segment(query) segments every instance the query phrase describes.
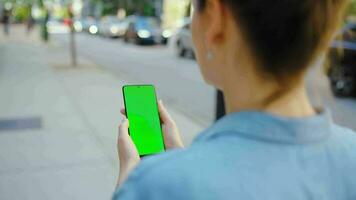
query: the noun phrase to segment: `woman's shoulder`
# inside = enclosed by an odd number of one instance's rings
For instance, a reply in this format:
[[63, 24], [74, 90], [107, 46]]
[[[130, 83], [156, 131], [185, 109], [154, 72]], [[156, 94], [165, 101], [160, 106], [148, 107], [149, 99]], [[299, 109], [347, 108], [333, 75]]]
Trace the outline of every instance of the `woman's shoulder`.
[[[157, 155], [143, 159], [139, 166], [135, 169], [121, 189], [116, 194], [117, 199], [190, 199], [188, 198], [194, 196], [203, 188], [215, 188], [214, 184], [217, 182], [220, 184], [231, 181], [239, 185], [244, 183], [237, 181], [236, 177], [244, 177], [247, 173], [251, 179], [245, 180], [248, 183], [254, 180], [263, 181], [265, 176], [258, 174], [251, 173], [251, 171], [261, 171], [267, 162], [279, 162], [281, 158], [289, 157], [288, 151], [281, 151], [275, 146], [269, 146], [263, 145], [263, 147], [270, 148], [266, 150], [257, 146], [251, 146], [249, 139], [228, 137], [223, 137], [228, 140], [210, 140], [203, 142], [195, 142], [190, 148], [170, 151], [163, 154]], [[345, 178], [341, 181], [350, 187], [355, 185], [354, 177], [350, 175], [353, 170], [356, 166], [356, 133], [350, 129], [345, 128], [331, 123], [331, 133], [328, 139], [313, 144], [308, 143], [303, 145], [305, 149], [297, 145], [287, 145], [291, 148], [295, 148], [293, 152], [297, 149], [304, 149], [301, 153], [305, 154], [308, 148], [313, 155], [326, 153], [312, 160], [317, 167], [319, 162], [323, 158], [331, 159], [329, 163], [331, 168], [340, 170], [333, 170], [337, 175]], [[285, 169], [279, 167], [274, 170], [275, 178], [291, 175], [290, 170], [296, 163], [285, 163]], [[244, 195], [243, 191], [240, 191], [235, 194]], [[286, 148], [286, 145], [282, 145], [281, 148]], [[230, 180], [229, 177], [235, 177]], [[201, 196], [205, 194], [198, 193]], [[226, 186], [230, 184], [222, 184]]]
[[[184, 149], [171, 150], [163, 154], [153, 156], [145, 158], [142, 161], [130, 175], [124, 185], [115, 194], [113, 199], [154, 199], [158, 200], [163, 199], [186, 199], [187, 191], [189, 191], [190, 185], [192, 182], [192, 173], [189, 172], [195, 164], [194, 163], [198, 164], [196, 157], [197, 153], [193, 148]], [[186, 191], [186, 193], [179, 193], [179, 191]]]
[[356, 138], [356, 132], [351, 129], [340, 125], [334, 124], [333, 123], [331, 129], [332, 129], [334, 133], [343, 134], [340, 136], [353, 137], [351, 138]]
[[331, 128], [332, 132], [331, 136], [329, 140], [329, 143], [333, 146], [337, 147], [337, 149], [346, 151], [355, 155], [356, 155], [356, 132], [349, 128], [344, 127], [336, 124], [333, 124]]
[[[166, 172], [169, 173], [173, 172], [175, 177], [177, 172], [182, 172], [188, 165], [192, 165], [196, 162], [201, 163], [204, 158], [206, 158], [206, 153], [208, 150], [208, 146], [200, 145], [193, 145], [188, 148], [182, 149], [170, 150], [165, 153], [159, 155], [155, 155], [150, 157], [144, 158], [136, 170], [137, 174], [143, 173], [148, 174], [162, 173]], [[174, 170], [178, 168], [180, 170]], [[167, 176], [170, 174], [166, 174]]]

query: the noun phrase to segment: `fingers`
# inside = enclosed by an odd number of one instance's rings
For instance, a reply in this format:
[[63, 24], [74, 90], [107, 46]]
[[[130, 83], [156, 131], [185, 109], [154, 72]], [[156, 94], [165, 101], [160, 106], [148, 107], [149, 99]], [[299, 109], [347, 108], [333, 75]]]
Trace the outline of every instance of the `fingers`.
[[160, 117], [163, 123], [173, 123], [173, 120], [167, 110], [163, 104], [162, 100], [159, 100], [158, 104], [159, 114], [160, 112]]
[[127, 130], [125, 129], [129, 127], [129, 122], [127, 118], [124, 118], [121, 123], [119, 127], [121, 131], [122, 130]]
[[129, 135], [128, 130], [129, 126], [129, 122], [125, 117], [119, 126], [118, 145], [117, 145], [119, 157], [120, 170], [119, 174], [118, 185], [120, 185], [123, 183], [134, 168], [140, 161], [140, 158], [137, 150], [132, 140]]
[[131, 160], [136, 160], [136, 158], [139, 158], [137, 150], [128, 132], [129, 125], [129, 121], [125, 118], [124, 118], [121, 123], [119, 127], [118, 144], [118, 149], [120, 160], [120, 166], [122, 163], [125, 167], [127, 164], [128, 163], [124, 163]]
[[119, 126], [119, 139], [127, 139], [127, 137], [129, 137], [128, 131], [129, 125], [129, 123], [127, 119], [125, 118], [124, 118]]
[[126, 112], [125, 108], [121, 108], [120, 113], [125, 116], [126, 116]]

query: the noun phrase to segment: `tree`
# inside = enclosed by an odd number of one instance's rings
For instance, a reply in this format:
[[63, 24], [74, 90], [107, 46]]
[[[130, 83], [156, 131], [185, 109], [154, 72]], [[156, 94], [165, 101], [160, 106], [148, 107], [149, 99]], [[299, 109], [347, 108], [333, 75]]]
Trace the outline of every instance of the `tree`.
[[112, 15], [117, 14], [117, 12], [119, 8], [119, 0], [102, 0], [103, 7], [102, 10], [102, 15]]
[[189, 2], [186, 9], [185, 17], [190, 17], [191, 13], [191, 9], [192, 5], [191, 6], [191, 1], [189, 1]]
[[350, 0], [350, 3], [347, 13], [348, 16], [356, 16], [356, 0]]
[[155, 0], [119, 0], [119, 2], [120, 8], [121, 8], [125, 9], [128, 15], [137, 14], [148, 16], [154, 16], [155, 14], [155, 9], [154, 4]]

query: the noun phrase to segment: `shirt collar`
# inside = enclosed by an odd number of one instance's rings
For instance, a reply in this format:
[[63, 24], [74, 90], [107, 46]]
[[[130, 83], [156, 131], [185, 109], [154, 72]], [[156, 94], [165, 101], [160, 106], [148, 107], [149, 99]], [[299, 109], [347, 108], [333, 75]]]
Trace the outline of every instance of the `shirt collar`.
[[332, 122], [329, 111], [325, 110], [312, 117], [294, 118], [282, 117], [267, 113], [255, 111], [246, 111], [230, 114], [224, 117], [217, 122], [206, 131], [196, 138], [195, 142], [203, 141], [228, 134], [232, 134], [256, 140], [263, 140], [268, 142], [289, 143], [311, 143], [320, 141], [328, 137], [331, 133], [331, 128]]

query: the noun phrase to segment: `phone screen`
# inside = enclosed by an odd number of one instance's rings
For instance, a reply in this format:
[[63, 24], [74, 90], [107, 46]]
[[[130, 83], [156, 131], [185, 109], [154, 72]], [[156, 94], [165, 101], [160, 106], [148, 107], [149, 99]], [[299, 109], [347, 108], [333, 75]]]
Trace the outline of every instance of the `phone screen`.
[[165, 150], [158, 108], [154, 86], [150, 85], [133, 85], [131, 86], [124, 86], [123, 89], [124, 102], [125, 102], [126, 115], [129, 121], [129, 133], [132, 139], [138, 150], [140, 156], [155, 154], [162, 152]]

